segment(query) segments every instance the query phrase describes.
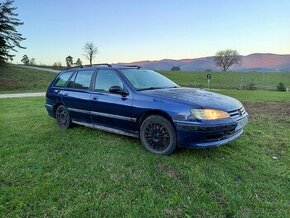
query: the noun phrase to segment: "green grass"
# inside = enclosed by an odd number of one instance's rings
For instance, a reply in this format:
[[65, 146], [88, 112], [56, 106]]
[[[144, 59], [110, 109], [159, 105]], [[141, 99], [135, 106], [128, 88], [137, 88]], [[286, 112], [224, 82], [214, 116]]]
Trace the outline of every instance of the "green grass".
[[221, 94], [228, 95], [238, 99], [242, 101], [290, 101], [290, 92], [267, 91], [259, 90], [252, 91], [248, 90], [232, 90], [228, 89], [226, 90], [213, 90], [211, 91], [217, 92]]
[[0, 64], [0, 93], [7, 93], [28, 92], [32, 92], [45, 91], [47, 88], [49, 84], [55, 76], [57, 74], [49, 72], [48, 72], [29, 69], [15, 66], [7, 66], [9, 65], [1, 66]]
[[[206, 74], [212, 73], [211, 88], [216, 89], [245, 89], [249, 83], [253, 82], [258, 90], [276, 90], [277, 85], [281, 80], [290, 90], [290, 73], [284, 72], [286, 73], [275, 72], [271, 73], [253, 72], [189, 72], [161, 72], [162, 74], [171, 79], [179, 85], [184, 86], [203, 88], [207, 88], [207, 83]], [[48, 85], [54, 77], [55, 73], [34, 70], [13, 66], [0, 66], [0, 93], [9, 93], [46, 91]]]
[[[290, 163], [289, 147], [290, 143], [290, 133], [289, 102], [271, 103], [266, 96], [263, 102], [246, 102], [251, 116], [250, 122], [241, 138], [227, 145], [217, 148], [200, 150], [196, 149], [181, 149], [169, 157], [157, 156], [145, 151], [137, 139], [107, 133], [82, 127], [76, 127], [65, 131], [58, 129], [54, 120], [47, 115], [43, 105], [44, 98], [0, 99], [0, 217], [29, 216], [53, 217], [58, 216], [104, 216], [109, 217], [132, 216], [137, 217], [152, 216], [175, 217], [276, 217], [290, 217], [289, 197], [290, 183], [289, 169]], [[263, 100], [261, 96], [252, 99], [248, 92], [240, 92], [239, 96], [248, 100]]]
[[[212, 73], [211, 88], [216, 89], [245, 89], [249, 83], [253, 82], [258, 90], [275, 90], [277, 85], [281, 80], [290, 90], [290, 73], [282, 73], [278, 72], [266, 73], [248, 72], [246, 73], [240, 72], [169, 72], [160, 72], [164, 75], [178, 84], [182, 86], [205, 88], [207, 87], [207, 83], [206, 74]], [[54, 77], [55, 73], [41, 71], [18, 67], [16, 66], [0, 66], [0, 93], [34, 92], [42, 91], [41, 92], [46, 91], [48, 85]]]
[[212, 75], [211, 86], [212, 88], [233, 89], [246, 89], [249, 83], [254, 82], [256, 89], [272, 90], [276, 90], [276, 87], [281, 80], [290, 90], [290, 73], [288, 72], [281, 73], [281, 72], [167, 72], [163, 71], [161, 73], [178, 84], [182, 86], [199, 87], [203, 88], [207, 87], [207, 79], [206, 75], [209, 73]]

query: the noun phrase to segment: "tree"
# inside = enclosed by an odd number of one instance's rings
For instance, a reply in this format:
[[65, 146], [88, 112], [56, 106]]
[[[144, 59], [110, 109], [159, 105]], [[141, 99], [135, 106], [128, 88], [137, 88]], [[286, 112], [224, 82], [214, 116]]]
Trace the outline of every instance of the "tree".
[[26, 39], [22, 37], [22, 34], [18, 33], [16, 29], [19, 26], [23, 25], [23, 22], [19, 22], [21, 21], [17, 18], [18, 14], [14, 12], [17, 8], [13, 6], [14, 0], [6, 0], [2, 3], [0, 3], [0, 62], [5, 62], [9, 60], [13, 60], [14, 55], [13, 55], [8, 52], [12, 51], [17, 52], [16, 48], [26, 49], [22, 45], [21, 47], [20, 42]]
[[220, 68], [224, 71], [227, 71], [229, 68], [230, 67], [235, 64], [240, 64], [242, 60], [241, 56], [239, 54], [236, 50], [228, 49], [226, 50], [218, 51], [215, 56], [214, 59], [215, 65]]
[[73, 57], [69, 55], [70, 56], [67, 56], [65, 60], [66, 60], [66, 63], [67, 67], [71, 67], [73, 64]]
[[95, 57], [98, 52], [98, 48], [91, 42], [89, 42], [85, 44], [84, 49], [85, 54], [84, 55], [89, 61], [91, 66], [92, 64], [93, 58]]
[[36, 63], [35, 62], [35, 58], [31, 58], [30, 61], [29, 65], [30, 64], [31, 65], [35, 65]]
[[247, 86], [247, 89], [250, 90], [256, 90], [257, 88], [256, 89], [256, 85], [253, 80], [252, 78], [251, 81]]
[[58, 62], [54, 62], [54, 64], [52, 66], [56, 68], [57, 66], [57, 68], [62, 67], [62, 63], [60, 61]]
[[75, 63], [76, 66], [82, 66], [82, 62], [80, 58], [79, 57]]
[[24, 55], [21, 60], [21, 61], [24, 65], [28, 65], [30, 62], [30, 61], [27, 55]]
[[282, 82], [281, 82], [277, 85], [279, 86], [276, 86], [278, 91], [286, 91], [286, 87], [284, 83]]
[[180, 71], [182, 69], [178, 66], [173, 66], [170, 71]]

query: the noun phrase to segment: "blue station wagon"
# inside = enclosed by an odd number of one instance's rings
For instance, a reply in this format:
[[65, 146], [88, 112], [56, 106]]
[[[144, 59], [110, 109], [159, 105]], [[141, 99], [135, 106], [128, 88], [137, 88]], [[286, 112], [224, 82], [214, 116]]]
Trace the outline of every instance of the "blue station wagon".
[[140, 138], [145, 149], [155, 154], [164, 155], [169, 155], [178, 147], [213, 147], [225, 144], [239, 137], [248, 121], [248, 115], [243, 106], [238, 100], [230, 97], [198, 89], [181, 87], [164, 76], [152, 70], [144, 69], [138, 66], [114, 66], [107, 64], [100, 64], [87, 67], [72, 68], [63, 71], [58, 74], [48, 87], [45, 106], [49, 115], [55, 118], [60, 128], [67, 129], [73, 124], [81, 125], [114, 133]]

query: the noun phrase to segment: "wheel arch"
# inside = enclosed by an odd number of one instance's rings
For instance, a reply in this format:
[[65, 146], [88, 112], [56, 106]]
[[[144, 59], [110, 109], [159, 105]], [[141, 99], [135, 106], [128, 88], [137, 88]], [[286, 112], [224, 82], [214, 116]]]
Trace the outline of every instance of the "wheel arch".
[[57, 108], [61, 105], [65, 105], [61, 102], [57, 102], [54, 106], [53, 110], [54, 116], [55, 118], [56, 116], [56, 112]]
[[153, 110], [148, 110], [143, 113], [138, 120], [138, 128], [140, 133], [140, 128], [144, 120], [148, 117], [152, 115], [158, 115], [163, 117], [169, 121], [172, 125], [174, 128], [174, 129], [176, 133], [176, 128], [172, 119], [170, 115], [164, 111], [156, 109], [151, 109]]

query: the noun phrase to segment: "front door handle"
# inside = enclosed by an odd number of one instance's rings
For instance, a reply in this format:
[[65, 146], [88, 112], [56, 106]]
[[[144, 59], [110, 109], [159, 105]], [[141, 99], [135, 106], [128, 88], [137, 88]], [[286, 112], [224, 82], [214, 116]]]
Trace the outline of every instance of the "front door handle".
[[66, 97], [69, 96], [69, 93], [64, 93], [65, 98]]

